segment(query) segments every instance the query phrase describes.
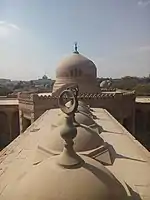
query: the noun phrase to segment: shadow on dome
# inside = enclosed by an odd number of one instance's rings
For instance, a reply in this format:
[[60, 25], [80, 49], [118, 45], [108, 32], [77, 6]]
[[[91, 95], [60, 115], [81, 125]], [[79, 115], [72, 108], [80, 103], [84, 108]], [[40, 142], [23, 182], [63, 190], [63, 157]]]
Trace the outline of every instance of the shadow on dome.
[[[113, 191], [110, 192], [110, 195], [114, 195], [113, 196], [117, 194], [117, 196], [121, 196], [119, 195], [122, 194], [122, 196], [126, 196], [127, 198], [127, 192], [126, 192], [124, 187], [123, 186], [116, 178], [113, 174], [111, 174], [111, 178], [110, 179], [110, 174], [109, 174], [104, 173], [104, 171], [100, 170], [96, 167], [88, 163], [85, 163], [83, 166], [83, 168], [89, 171], [95, 175], [105, 186], [106, 184], [108, 188], [112, 188], [112, 186], [114, 186], [115, 184], [116, 188], [117, 191], [114, 190], [114, 187], [113, 187]], [[112, 199], [112, 196], [109, 197]], [[125, 199], [121, 199], [121, 200], [125, 200], [126, 198]], [[113, 200], [115, 200], [114, 197]]]
[[130, 200], [131, 198], [131, 200], [135, 199], [138, 200], [142, 200], [140, 196], [137, 192], [133, 191], [133, 190], [127, 183], [126, 185], [131, 195], [132, 196], [128, 199]]

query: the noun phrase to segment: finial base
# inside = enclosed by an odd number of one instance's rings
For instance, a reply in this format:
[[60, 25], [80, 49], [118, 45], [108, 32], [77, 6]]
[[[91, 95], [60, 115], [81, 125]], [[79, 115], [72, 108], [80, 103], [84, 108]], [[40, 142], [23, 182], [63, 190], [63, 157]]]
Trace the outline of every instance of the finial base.
[[79, 54], [79, 52], [77, 51], [72, 52], [75, 54]]
[[64, 148], [63, 152], [59, 155], [58, 164], [63, 167], [65, 168], [69, 168], [68, 169], [81, 167], [84, 163], [84, 161], [80, 156], [75, 153], [75, 151], [70, 149], [68, 152], [68, 149]]

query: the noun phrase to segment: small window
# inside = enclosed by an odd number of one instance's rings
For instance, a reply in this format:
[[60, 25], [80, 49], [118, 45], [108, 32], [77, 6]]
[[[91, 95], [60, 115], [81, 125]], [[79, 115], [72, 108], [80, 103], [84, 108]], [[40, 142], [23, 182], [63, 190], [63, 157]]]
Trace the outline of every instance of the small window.
[[79, 76], [82, 76], [82, 70], [79, 69], [79, 74], [78, 72]]

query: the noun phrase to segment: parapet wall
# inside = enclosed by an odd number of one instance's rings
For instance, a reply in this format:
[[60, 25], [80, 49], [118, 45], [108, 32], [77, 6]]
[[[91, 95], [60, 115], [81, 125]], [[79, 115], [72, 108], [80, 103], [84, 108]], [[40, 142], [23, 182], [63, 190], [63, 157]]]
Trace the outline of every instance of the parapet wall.
[[20, 93], [22, 92], [18, 93], [18, 100], [21, 101], [33, 101], [34, 94], [35, 95], [37, 95], [32, 93], [26, 92], [24, 92]]
[[[104, 100], [109, 99], [113, 100], [114, 99], [122, 99], [126, 98], [135, 99], [136, 96], [134, 91], [130, 92], [121, 92], [123, 93], [112, 92], [106, 91], [108, 92], [95, 93], [97, 94], [89, 93], [81, 93], [78, 97], [78, 99], [88, 101], [90, 105], [90, 101]], [[57, 103], [58, 95], [54, 93], [55, 94], [47, 93], [46, 96], [44, 92], [43, 95], [34, 94], [26, 93], [22, 93], [18, 95], [19, 102], [25, 101], [26, 102], [31, 102], [36, 105], [44, 104], [45, 106], [45, 103], [50, 105], [48, 106], [50, 107], [57, 107]]]
[[[91, 94], [93, 93], [80, 93], [78, 97], [79, 100], [83, 100], [84, 101], [92, 107], [95, 108], [103, 108], [108, 110], [119, 122], [123, 124], [123, 120], [127, 118], [131, 118], [133, 124], [135, 109], [135, 98], [136, 96], [134, 90], [133, 92], [121, 91], [123, 92], [105, 90], [99, 93]], [[33, 94], [27, 93], [23, 93], [19, 95], [19, 106], [22, 110], [25, 109], [24, 112], [32, 112], [34, 117], [34, 120], [41, 116], [45, 111], [51, 109], [58, 108], [58, 99], [59, 93], [44, 93], [39, 95], [38, 93]]]

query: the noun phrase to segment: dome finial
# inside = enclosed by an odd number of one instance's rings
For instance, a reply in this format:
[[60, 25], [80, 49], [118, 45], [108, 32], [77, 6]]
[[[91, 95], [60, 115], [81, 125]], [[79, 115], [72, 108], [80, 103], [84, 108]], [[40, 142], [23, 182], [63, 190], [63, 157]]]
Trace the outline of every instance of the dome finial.
[[[77, 129], [74, 124], [73, 121], [73, 116], [77, 109], [78, 105], [77, 97], [71, 89], [69, 89], [64, 91], [60, 94], [60, 96], [58, 102], [59, 106], [64, 113], [66, 114], [64, 126], [60, 132], [61, 136], [64, 140], [64, 149], [60, 156], [58, 160], [58, 164], [66, 168], [73, 168], [81, 166], [84, 162], [80, 156], [76, 154], [76, 153], [73, 148], [74, 143], [73, 140], [76, 137], [77, 133]], [[65, 104], [64, 100], [68, 99], [66, 100], [68, 100], [70, 99], [72, 104], [71, 105], [70, 107], [67, 107]]]
[[74, 53], [79, 54], [78, 49], [78, 45], [76, 41], [74, 44]]

